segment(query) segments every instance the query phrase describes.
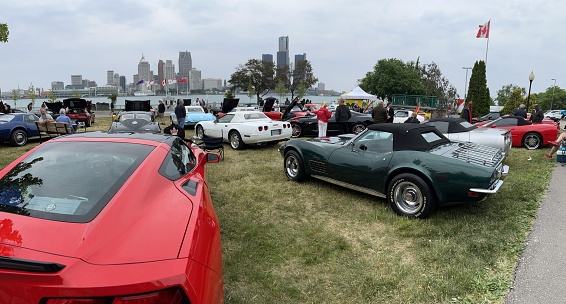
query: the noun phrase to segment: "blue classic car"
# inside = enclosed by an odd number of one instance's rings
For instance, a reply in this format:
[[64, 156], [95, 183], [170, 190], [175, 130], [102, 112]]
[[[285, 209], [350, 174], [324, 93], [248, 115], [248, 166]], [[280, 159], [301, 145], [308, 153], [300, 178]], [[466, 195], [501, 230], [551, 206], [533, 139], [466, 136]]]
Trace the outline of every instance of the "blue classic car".
[[[185, 122], [184, 126], [194, 127], [198, 122], [205, 121], [215, 121], [216, 117], [212, 114], [204, 111], [203, 107], [199, 106], [185, 106], [186, 111], [186, 115]], [[175, 113], [173, 113], [169, 116], [172, 124], [177, 124], [177, 119]]]
[[477, 202], [492, 194], [496, 193], [503, 183], [502, 178], [508, 173], [508, 166], [503, 166], [504, 154], [502, 149], [471, 143], [452, 142], [434, 127], [418, 124], [389, 124], [383, 123], [371, 125], [357, 135], [349, 134], [338, 137], [318, 138], [307, 140], [291, 140], [283, 144], [279, 150], [284, 159], [284, 172], [290, 180], [301, 181], [310, 176], [348, 188], [387, 199], [391, 208], [399, 215], [414, 218], [425, 218], [438, 206], [460, 202]]
[[8, 114], [0, 114], [0, 142], [8, 142], [14, 146], [24, 146], [30, 137], [35, 137], [39, 135], [35, 122], [40, 119], [32, 113], [12, 113]]

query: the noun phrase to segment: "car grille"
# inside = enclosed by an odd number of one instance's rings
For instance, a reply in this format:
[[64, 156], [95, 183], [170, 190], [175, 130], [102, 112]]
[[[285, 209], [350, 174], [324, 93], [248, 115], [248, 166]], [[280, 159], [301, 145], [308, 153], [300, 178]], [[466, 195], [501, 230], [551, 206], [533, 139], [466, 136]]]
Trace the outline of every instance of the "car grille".
[[326, 163], [318, 161], [314, 160], [309, 160], [309, 165], [312, 171], [322, 173], [327, 173]]
[[498, 149], [493, 147], [471, 143], [461, 143], [457, 149], [452, 152], [452, 157], [466, 161], [472, 163], [480, 165], [493, 167], [499, 164], [504, 156], [502, 149]]

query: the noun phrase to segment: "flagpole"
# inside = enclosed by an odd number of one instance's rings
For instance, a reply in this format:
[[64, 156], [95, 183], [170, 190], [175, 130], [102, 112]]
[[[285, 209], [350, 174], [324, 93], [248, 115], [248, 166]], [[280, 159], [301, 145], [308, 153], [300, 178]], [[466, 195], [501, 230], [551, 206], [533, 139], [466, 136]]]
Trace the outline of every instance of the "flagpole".
[[490, 24], [490, 19], [488, 22], [488, 31], [487, 40], [486, 51], [485, 62], [487, 68], [487, 59], [488, 55], [489, 41], [489, 33], [491, 25]]

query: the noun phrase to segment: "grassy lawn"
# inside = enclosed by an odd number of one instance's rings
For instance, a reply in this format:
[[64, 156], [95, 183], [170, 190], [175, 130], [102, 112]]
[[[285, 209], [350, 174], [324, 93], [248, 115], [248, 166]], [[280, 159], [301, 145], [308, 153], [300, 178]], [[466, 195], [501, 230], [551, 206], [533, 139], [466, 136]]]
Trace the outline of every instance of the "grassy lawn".
[[[439, 209], [427, 220], [411, 220], [396, 216], [384, 200], [315, 180], [299, 183], [288, 181], [283, 172], [283, 162], [276, 146], [254, 147], [241, 151], [233, 151], [225, 144], [225, 161], [206, 167], [211, 193], [221, 223], [226, 303], [501, 303], [512, 283], [513, 270], [545, 192], [555, 161], [541, 158], [549, 149], [530, 151], [513, 147], [507, 161], [511, 172], [499, 193], [480, 203], [460, 205]], [[0, 168], [36, 145], [34, 141], [23, 148], [0, 146]], [[97, 119], [95, 127], [106, 131], [111, 119]], [[193, 130], [187, 130], [187, 136], [192, 135]]]

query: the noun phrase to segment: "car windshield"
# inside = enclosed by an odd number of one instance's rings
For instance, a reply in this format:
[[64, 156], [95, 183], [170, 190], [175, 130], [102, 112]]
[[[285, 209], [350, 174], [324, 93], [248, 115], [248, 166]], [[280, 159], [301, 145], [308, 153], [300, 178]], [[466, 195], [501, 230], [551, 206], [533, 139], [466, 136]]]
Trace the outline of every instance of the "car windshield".
[[187, 110], [187, 112], [196, 113], [204, 113], [204, 110], [200, 107], [189, 107], [185, 110]]
[[38, 218], [68, 222], [89, 222], [101, 211], [134, 171], [155, 147], [139, 144], [86, 142], [55, 142], [44, 145], [19, 163], [0, 180], [0, 211], [18, 214]]
[[16, 115], [8, 114], [3, 114], [5, 115], [0, 115], [0, 122], [10, 122], [15, 116]]
[[260, 112], [253, 112], [255, 113], [245, 114], [244, 117], [247, 120], [264, 119], [268, 117], [264, 114], [265, 113]]

